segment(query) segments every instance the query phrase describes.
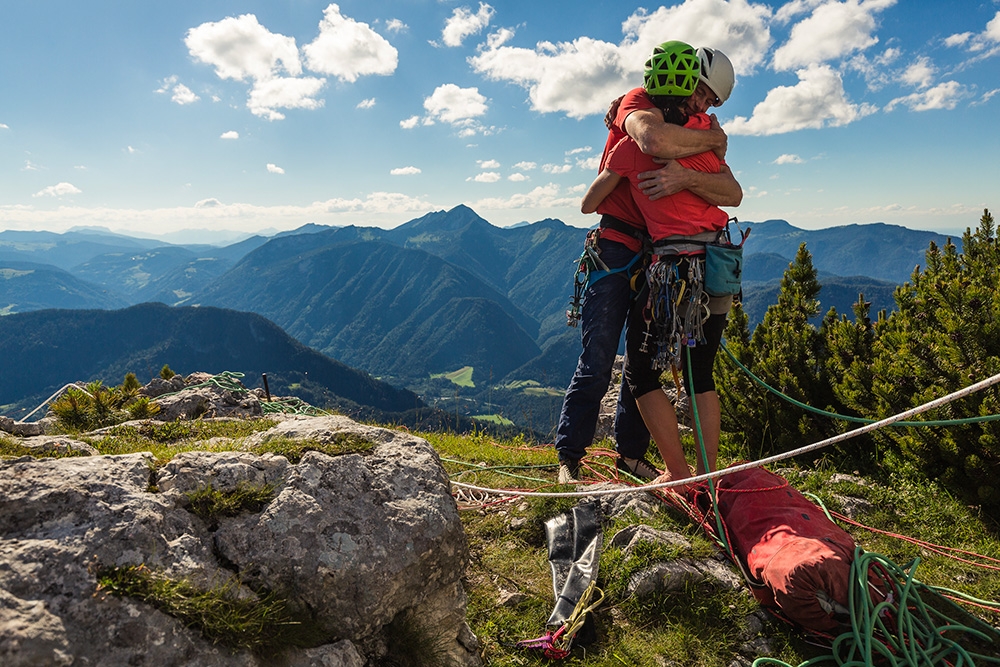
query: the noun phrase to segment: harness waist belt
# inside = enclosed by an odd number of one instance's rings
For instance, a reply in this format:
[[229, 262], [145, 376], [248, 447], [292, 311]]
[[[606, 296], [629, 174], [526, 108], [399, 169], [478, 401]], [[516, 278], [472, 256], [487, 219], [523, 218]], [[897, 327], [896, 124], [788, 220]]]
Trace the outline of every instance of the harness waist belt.
[[649, 242], [649, 236], [647, 232], [623, 220], [607, 214], [603, 214], [600, 222], [599, 227], [603, 229], [610, 229], [630, 236], [644, 243]]

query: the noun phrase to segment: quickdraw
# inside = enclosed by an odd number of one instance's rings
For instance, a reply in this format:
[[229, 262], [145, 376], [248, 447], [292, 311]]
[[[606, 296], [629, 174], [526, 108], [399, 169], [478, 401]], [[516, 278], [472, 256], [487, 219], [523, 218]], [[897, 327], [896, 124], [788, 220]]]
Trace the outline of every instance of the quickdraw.
[[[705, 341], [703, 327], [706, 320], [710, 317], [709, 296], [704, 290], [704, 261], [702, 255], [670, 255], [657, 257], [647, 270], [649, 294], [643, 313], [646, 329], [640, 351], [648, 354], [651, 340], [655, 342], [655, 353], [653, 357], [653, 369], [680, 368], [683, 346], [693, 347]], [[687, 270], [685, 275], [681, 276], [681, 267], [686, 264]]]
[[574, 293], [570, 303], [570, 309], [566, 311], [567, 319], [567, 326], [577, 327], [581, 318], [581, 312], [583, 295], [589, 282], [592, 271], [609, 271], [607, 265], [599, 258], [600, 250], [598, 246], [601, 230], [599, 228], [588, 231], [583, 252], [577, 263], [577, 270], [574, 276]]
[[607, 276], [625, 272], [629, 278], [631, 288], [634, 292], [638, 292], [639, 280], [643, 274], [641, 262], [646, 256], [645, 248], [634, 256], [626, 265], [613, 269], [609, 268], [600, 257], [600, 249], [598, 245], [602, 228], [595, 228], [588, 233], [583, 252], [577, 263], [577, 270], [574, 276], [574, 293], [570, 302], [570, 309], [566, 311], [567, 321], [567, 326], [577, 327], [581, 319], [581, 312], [584, 294], [588, 286]]

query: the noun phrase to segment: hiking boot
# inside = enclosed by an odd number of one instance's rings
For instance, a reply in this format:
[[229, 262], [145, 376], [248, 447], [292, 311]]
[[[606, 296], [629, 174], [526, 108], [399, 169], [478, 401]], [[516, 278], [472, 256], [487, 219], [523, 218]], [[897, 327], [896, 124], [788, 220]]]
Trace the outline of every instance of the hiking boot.
[[580, 461], [567, 458], [561, 458], [558, 473], [558, 484], [572, 484], [580, 480]]
[[643, 480], [654, 480], [661, 474], [658, 470], [644, 458], [638, 459], [631, 459], [619, 456], [616, 463], [617, 469]]

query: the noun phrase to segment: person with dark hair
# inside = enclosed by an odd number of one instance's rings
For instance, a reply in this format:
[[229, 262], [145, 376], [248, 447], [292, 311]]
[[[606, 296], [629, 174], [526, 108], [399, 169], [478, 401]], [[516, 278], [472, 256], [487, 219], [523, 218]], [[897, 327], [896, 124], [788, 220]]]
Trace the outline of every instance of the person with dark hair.
[[[642, 175], [658, 167], [651, 156], [643, 153], [637, 141], [626, 135], [611, 149], [603, 169], [586, 194], [581, 207], [584, 213], [596, 211], [604, 199], [626, 182], [652, 239], [653, 253], [646, 284], [627, 318], [625, 379], [668, 470], [658, 481], [683, 479], [691, 474], [681, 446], [675, 410], [661, 387], [660, 374], [669, 366], [680, 367], [693, 394], [708, 465], [698, 459], [697, 469], [700, 474], [715, 468], [720, 430], [719, 403], [711, 371], [733, 297], [708, 295], [704, 288], [704, 244], [716, 241], [720, 232], [726, 229], [729, 216], [717, 206], [737, 206], [742, 201], [742, 189], [718, 152], [710, 150], [676, 160], [679, 171], [674, 183], [697, 183], [701, 175], [711, 175], [711, 201], [689, 188], [647, 198], [642, 188]], [[698, 52], [684, 42], [661, 43], [646, 64], [643, 91], [664, 122], [692, 129], [710, 130], [714, 122], [704, 112], [730, 94], [734, 77], [729, 77], [725, 89], [715, 80], [722, 94], [705, 83], [703, 53], [710, 53], [718, 75], [729, 60], [719, 51], [703, 49]]]
[[[591, 231], [587, 243], [603, 265], [591, 273], [583, 291], [583, 306], [580, 318], [583, 349], [562, 405], [555, 442], [560, 464], [559, 481], [566, 484], [578, 479], [580, 462], [593, 440], [601, 402], [608, 388], [621, 334], [641, 282], [641, 275], [648, 249], [646, 226], [627, 183], [623, 182], [600, 202], [596, 209], [602, 216], [598, 230]], [[661, 158], [679, 158], [709, 151], [725, 156], [727, 138], [716, 121], [708, 131], [690, 129], [650, 117], [652, 105], [642, 87], [613, 102], [605, 121], [609, 131], [602, 162], [603, 167], [612, 149], [621, 138], [630, 134]], [[644, 457], [651, 438], [627, 384], [623, 381], [616, 411], [614, 427], [618, 469], [648, 480], [660, 474]], [[643, 186], [653, 199], [682, 189], [689, 189], [714, 202], [719, 176], [690, 171], [673, 163], [661, 168], [654, 164]]]

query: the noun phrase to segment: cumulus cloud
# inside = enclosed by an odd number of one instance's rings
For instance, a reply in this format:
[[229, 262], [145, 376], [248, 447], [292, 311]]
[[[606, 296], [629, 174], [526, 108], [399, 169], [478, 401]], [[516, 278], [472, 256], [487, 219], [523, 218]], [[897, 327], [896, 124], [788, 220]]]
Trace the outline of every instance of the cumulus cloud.
[[515, 172], [508, 176], [508, 180], [514, 182], [523, 182], [529, 180], [529, 177], [519, 172]]
[[[452, 125], [461, 128], [460, 136], [466, 137], [474, 135], [482, 129], [476, 119], [487, 112], [486, 98], [478, 92], [478, 88], [462, 88], [454, 84], [444, 84], [437, 87], [431, 95], [424, 100], [423, 105], [427, 113], [422, 122], [427, 125], [439, 120]], [[411, 118], [406, 121], [409, 127], [415, 126], [416, 122]]]
[[413, 175], [421, 173], [421, 169], [413, 166], [405, 166], [407, 167], [395, 168], [390, 170], [390, 175]]
[[672, 7], [662, 7], [651, 13], [640, 9], [623, 23], [623, 40], [617, 44], [582, 36], [567, 42], [538, 42], [533, 49], [510, 45], [515, 33], [506, 27], [491, 34], [482, 50], [469, 61], [474, 70], [493, 80], [512, 82], [527, 90], [532, 109], [543, 113], [562, 112], [573, 118], [605, 113], [609, 103], [623, 92], [641, 82], [643, 65], [653, 47], [661, 42], [666, 34], [696, 45], [706, 44], [722, 50], [731, 58], [738, 73], [749, 73], [760, 64], [771, 40], [767, 23], [771, 16], [771, 9], [762, 4], [752, 4], [744, 0], [688, 0]]
[[302, 70], [299, 54], [294, 38], [272, 33], [259, 23], [255, 15], [247, 14], [237, 17], [228, 17], [220, 21], [205, 23], [189, 30], [184, 42], [193, 58], [214, 67], [219, 78], [243, 81], [250, 79], [256, 80], [273, 78], [281, 69], [293, 76], [299, 75]]
[[483, 172], [473, 177], [468, 178], [465, 180], [483, 183], [493, 183], [498, 182], [501, 178], [500, 174], [496, 172]]
[[0, 123], [0, 130], [8, 130], [9, 128], [9, 126], [3, 123]]
[[793, 154], [782, 154], [776, 158], [772, 163], [778, 165], [791, 164], [801, 164], [805, 162], [800, 156]]
[[171, 101], [181, 105], [189, 104], [199, 100], [200, 97], [183, 84], [179, 83], [177, 76], [170, 76], [163, 80], [160, 88], [154, 92], [161, 94], [171, 93]]
[[570, 206], [575, 208], [579, 206], [579, 198], [561, 196], [559, 186], [555, 184], [549, 184], [537, 187], [527, 193], [518, 193], [506, 198], [497, 197], [481, 199], [471, 204], [472, 208], [478, 211], [513, 209], [534, 208], [552, 208]]
[[369, 109], [374, 107], [376, 103], [376, 98], [368, 98], [363, 100], [356, 105], [356, 108], [361, 109]]
[[397, 33], [408, 29], [408, 26], [402, 21], [396, 18], [387, 20], [385, 25], [388, 32]]
[[247, 106], [253, 114], [271, 120], [282, 120], [286, 116], [276, 109], [282, 108], [287, 109], [316, 109], [324, 106], [324, 101], [314, 98], [325, 84], [325, 80], [312, 77], [281, 77], [256, 82], [248, 98]]
[[345, 82], [355, 82], [359, 76], [369, 74], [388, 75], [394, 72], [398, 63], [398, 52], [387, 40], [377, 33], [366, 23], [358, 22], [342, 15], [338, 5], [331, 4], [324, 10], [324, 16], [319, 25], [320, 35], [311, 43], [303, 47], [308, 67], [313, 71], [334, 76]]
[[286, 170], [272, 163], [267, 163], [266, 168], [269, 173], [278, 174], [284, 174]]
[[513, 165], [514, 169], [517, 169], [523, 171], [528, 171], [533, 170], [537, 168], [537, 163], [530, 161], [522, 161]]
[[542, 170], [546, 173], [553, 174], [562, 174], [567, 173], [573, 169], [572, 164], [564, 164], [560, 165], [552, 164], [546, 164], [542, 166]]
[[482, 169], [496, 169], [500, 167], [500, 164], [497, 160], [491, 159], [489, 160], [478, 160], [477, 162], [478, 166]]
[[864, 50], [877, 43], [879, 39], [874, 33], [877, 26], [875, 15], [885, 9], [894, 5], [897, 0], [848, 0], [844, 2], [830, 1], [816, 6], [811, 15], [793, 26], [788, 41], [774, 52], [773, 65], [776, 70], [785, 71], [844, 57], [852, 53]]
[[420, 122], [420, 116], [412, 116], [408, 118], [403, 120], [399, 123], [401, 128], [406, 129], [412, 129], [416, 127]]
[[195, 208], [207, 209], [210, 208], [215, 208], [223, 206], [222, 202], [216, 198], [210, 198], [201, 200], [195, 203]]
[[953, 110], [959, 101], [968, 94], [957, 81], [949, 81], [919, 92], [906, 96], [895, 98], [886, 105], [885, 109], [886, 113], [894, 110], [896, 106], [903, 105], [914, 111], [924, 111], [938, 109]]
[[800, 82], [793, 86], [780, 86], [769, 91], [764, 100], [756, 105], [750, 119], [738, 116], [725, 124], [725, 130], [732, 135], [770, 135], [790, 132], [803, 129], [814, 129], [846, 125], [877, 110], [873, 106], [852, 104], [847, 98], [840, 74], [827, 65], [812, 65], [796, 72]]
[[73, 185], [67, 182], [59, 182], [61, 183], [47, 187], [32, 195], [34, 197], [44, 197], [48, 196], [53, 197], [59, 197], [83, 193], [80, 189]]
[[903, 82], [912, 86], [922, 89], [929, 87], [932, 82], [936, 73], [936, 69], [926, 56], [921, 56], [907, 67], [901, 76]]
[[220, 138], [223, 139], [232, 140], [239, 139], [239, 132], [232, 130], [220, 134]]
[[[195, 60], [213, 66], [219, 78], [252, 82], [247, 106], [255, 115], [271, 120], [285, 119], [282, 109], [316, 109], [323, 106], [323, 101], [317, 97], [327, 82], [323, 77], [303, 76], [303, 64], [294, 38], [272, 32], [262, 25], [254, 14], [246, 14], [236, 17], [228, 17], [220, 21], [204, 23], [188, 31], [184, 43]], [[324, 11], [317, 38], [302, 48], [306, 64], [314, 72], [334, 76], [345, 82], [355, 82], [360, 76], [372, 74], [386, 75], [395, 72], [398, 59], [397, 50], [368, 25], [342, 15], [338, 5], [330, 3]], [[174, 87], [174, 101], [191, 101], [191, 91], [186, 93]]]
[[494, 14], [494, 9], [488, 4], [480, 3], [478, 11], [474, 14], [468, 7], [460, 7], [455, 9], [452, 16], [448, 18], [442, 33], [442, 39], [445, 45], [451, 47], [460, 46], [465, 38], [471, 35], [480, 33], [483, 29], [489, 25], [490, 20]]
[[944, 41], [947, 46], [966, 46], [970, 52], [978, 54], [979, 59], [990, 57], [1000, 53], [1000, 10], [987, 24], [983, 32], [978, 34], [966, 33], [951, 36]]

